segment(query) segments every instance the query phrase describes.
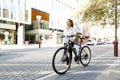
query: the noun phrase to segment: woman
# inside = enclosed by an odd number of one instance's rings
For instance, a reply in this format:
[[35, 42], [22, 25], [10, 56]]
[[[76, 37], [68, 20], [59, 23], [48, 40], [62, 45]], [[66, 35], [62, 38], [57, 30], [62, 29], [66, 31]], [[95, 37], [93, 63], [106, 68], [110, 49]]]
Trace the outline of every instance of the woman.
[[[67, 26], [65, 30], [64, 31], [63, 36], [64, 34], [64, 44], [68, 43], [69, 40], [74, 41], [74, 37], [76, 33], [75, 32], [73, 28], [73, 21], [70, 19], [68, 19], [66, 23]], [[67, 53], [63, 55], [63, 61], [68, 61], [68, 58]], [[70, 54], [72, 54], [72, 50], [71, 49], [69, 50]], [[71, 43], [72, 45], [73, 47], [73, 43]], [[68, 36], [69, 36], [69, 37], [68, 38]]]
[[[63, 36], [64, 34], [64, 43], [66, 43], [70, 40], [73, 41], [75, 39], [73, 37], [75, 36], [75, 32], [73, 28], [73, 21], [70, 19], [68, 19], [66, 23], [67, 26], [65, 30], [64, 31]], [[68, 39], [68, 36], [72, 36], [70, 37]]]

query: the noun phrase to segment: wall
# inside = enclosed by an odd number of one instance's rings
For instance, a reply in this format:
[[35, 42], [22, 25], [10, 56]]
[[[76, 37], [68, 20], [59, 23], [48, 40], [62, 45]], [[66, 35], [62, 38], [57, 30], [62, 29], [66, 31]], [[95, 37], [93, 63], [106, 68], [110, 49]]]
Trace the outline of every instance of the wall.
[[[51, 10], [52, 0], [31, 0], [32, 5], [31, 3], [32, 8], [34, 8], [45, 12], [50, 13]], [[37, 4], [36, 5], [36, 3], [37, 3]]]

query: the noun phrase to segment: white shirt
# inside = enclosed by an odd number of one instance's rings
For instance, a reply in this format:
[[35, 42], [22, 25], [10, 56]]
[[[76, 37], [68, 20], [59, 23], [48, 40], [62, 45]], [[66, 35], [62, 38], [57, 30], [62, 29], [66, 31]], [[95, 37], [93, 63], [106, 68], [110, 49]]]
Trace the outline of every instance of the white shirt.
[[70, 36], [75, 34], [75, 32], [73, 28], [67, 29], [67, 27], [64, 31], [63, 35], [66, 36], [64, 37], [64, 43], [67, 43], [69, 40], [74, 41], [74, 37], [69, 37], [71, 38], [66, 37], [67, 36]]

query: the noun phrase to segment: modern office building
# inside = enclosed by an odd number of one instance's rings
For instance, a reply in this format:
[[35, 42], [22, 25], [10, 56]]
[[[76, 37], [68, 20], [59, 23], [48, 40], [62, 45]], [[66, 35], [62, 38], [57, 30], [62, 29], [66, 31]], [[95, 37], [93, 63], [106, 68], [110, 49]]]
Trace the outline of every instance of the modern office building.
[[[31, 10], [32, 15], [31, 16], [31, 22], [32, 20], [31, 25], [26, 25], [25, 30], [26, 30], [25, 41], [28, 41], [33, 44], [36, 43], [38, 43], [39, 40], [42, 35], [42, 40], [43, 38], [45, 42], [46, 37], [48, 37], [52, 32], [53, 31], [49, 30], [50, 14], [51, 8], [51, 1], [53, 0], [43, 0], [45, 1], [39, 0], [31, 0], [32, 5], [30, 6], [32, 7]], [[46, 3], [47, 1], [47, 5]]]
[[31, 3], [26, 0], [0, 0], [0, 44], [14, 44], [18, 42], [18, 44], [23, 44], [24, 42], [24, 24], [31, 24]]
[[[40, 36], [42, 36], [43, 42], [43, 44], [48, 44], [48, 42], [52, 43], [52, 45], [55, 44], [60, 44], [64, 41], [63, 40], [61, 37], [62, 33], [66, 26], [66, 22], [68, 18], [71, 18], [71, 15], [74, 9], [75, 5], [73, 5], [73, 1], [75, 4], [75, 1], [71, 0], [65, 0], [67, 1], [61, 0], [46, 0], [42, 1], [40, 0], [39, 1], [38, 3], [37, 1], [39, 0], [34, 0], [33, 2], [32, 0], [32, 25], [27, 27], [26, 28], [27, 32], [26, 30], [26, 40], [30, 41], [30, 43], [37, 43], [38, 39], [39, 41]], [[36, 5], [36, 2], [39, 4], [40, 5]]]
[[62, 33], [66, 25], [66, 20], [69, 18], [71, 18], [72, 11], [74, 10], [75, 5], [72, 4], [76, 2], [73, 0], [65, 0], [67, 1], [61, 0], [0, 0], [0, 44], [16, 44], [23, 45], [25, 41], [29, 41], [31, 43], [37, 43], [40, 38], [42, 38], [43, 42], [43, 44], [48, 44], [46, 43], [51, 42], [54, 44], [58, 43], [62, 43], [62, 40], [60, 36]]

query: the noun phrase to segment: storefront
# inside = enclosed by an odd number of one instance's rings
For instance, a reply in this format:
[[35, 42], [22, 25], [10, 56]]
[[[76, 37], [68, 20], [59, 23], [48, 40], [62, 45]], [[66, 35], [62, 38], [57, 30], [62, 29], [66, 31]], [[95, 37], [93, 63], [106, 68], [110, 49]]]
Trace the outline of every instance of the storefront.
[[[4, 24], [2, 20], [1, 19], [0, 24], [0, 44], [4, 45], [5, 44], [15, 44], [15, 40], [16, 36], [15, 37], [16, 33], [15, 35], [16, 26], [13, 24], [8, 24], [8, 23], [4, 21]], [[6, 23], [7, 23], [7, 24], [6, 25]]]
[[23, 0], [0, 0], [0, 44], [15, 44], [17, 43], [19, 45], [23, 45], [24, 43], [24, 35], [25, 37], [24, 32], [25, 34], [24, 30], [25, 24], [29, 24], [30, 26], [31, 22], [31, 1]]

